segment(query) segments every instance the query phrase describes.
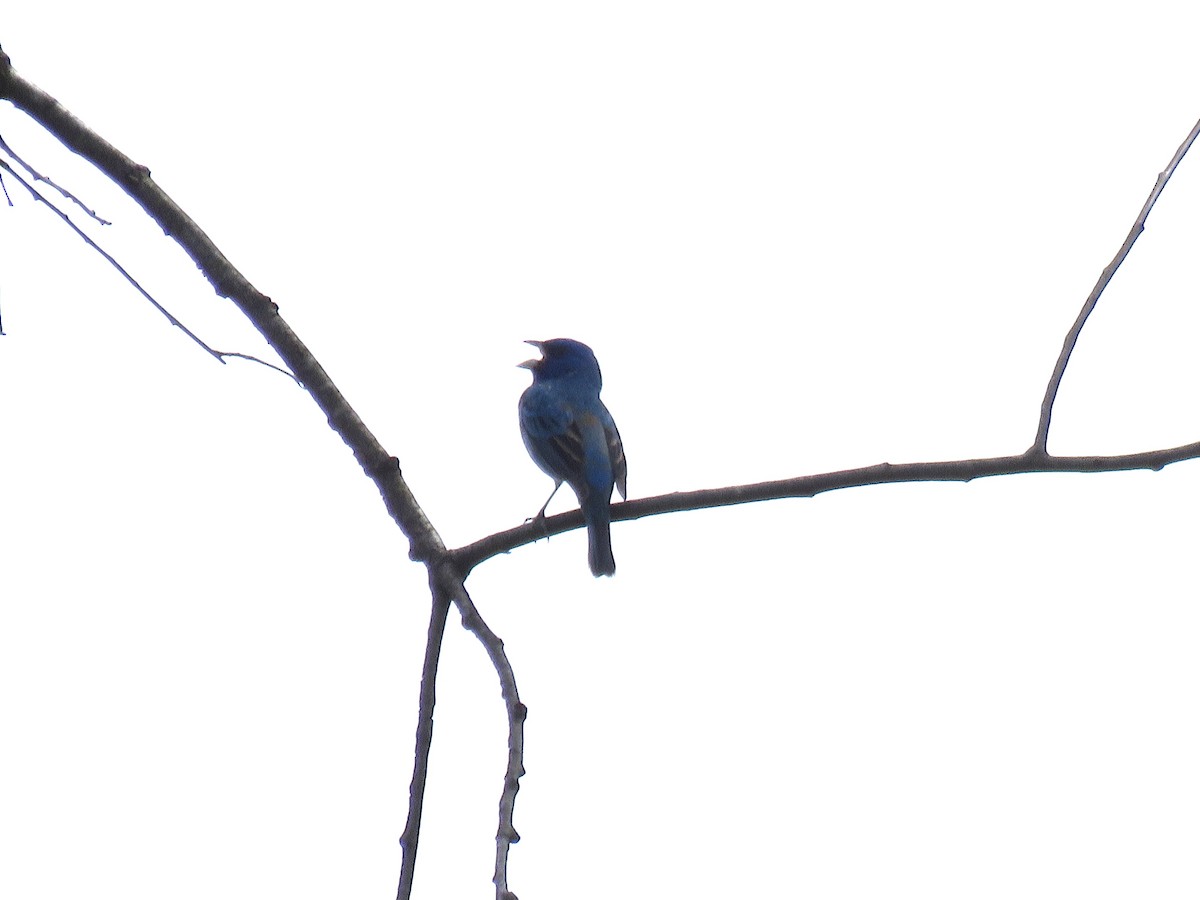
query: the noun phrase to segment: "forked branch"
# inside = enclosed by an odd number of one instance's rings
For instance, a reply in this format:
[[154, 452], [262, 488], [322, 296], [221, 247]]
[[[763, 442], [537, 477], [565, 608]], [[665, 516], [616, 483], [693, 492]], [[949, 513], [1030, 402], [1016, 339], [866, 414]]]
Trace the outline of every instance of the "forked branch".
[[1057, 359], [1041, 405], [1036, 437], [1029, 452], [1046, 456], [1051, 417], [1056, 397], [1069, 360], [1084, 326], [1104, 291], [1142, 233], [1149, 215], [1176, 169], [1200, 133], [1200, 121], [1198, 121], [1166, 167], [1161, 173], [1123, 243], [1114, 258], [1102, 272], [1097, 282], [1064, 340], [1063, 346]]
[[[449, 552], [401, 475], [397, 460], [382, 447], [303, 343], [280, 316], [277, 305], [248, 282], [195, 223], [152, 180], [149, 169], [134, 162], [81, 123], [46, 93], [19, 76], [0, 50], [0, 99], [8, 99], [128, 193], [192, 258], [219, 295], [230, 298], [256, 326], [309, 393], [380, 492], [387, 509], [409, 541], [409, 556], [428, 567], [433, 604], [424, 665], [407, 823], [401, 841], [404, 851], [398, 898], [411, 896], [432, 733], [436, 674], [449, 604], [457, 606], [464, 625], [477, 635], [497, 671], [508, 716], [508, 759], [501, 797], [494, 880], [497, 900], [516, 900], [507, 885], [507, 857], [512, 844], [519, 840], [513, 824], [513, 809], [523, 766], [523, 725], [526, 713], [502, 642], [483, 621], [466, 590], [464, 580], [478, 563], [544, 536], [580, 527], [584, 521], [576, 511], [502, 532]], [[873, 466], [756, 484], [671, 494], [613, 505], [612, 520], [619, 521], [666, 513], [792, 497], [811, 497], [826, 491], [885, 483], [928, 481], [968, 481], [975, 478], [1038, 472], [1095, 472], [1161, 468], [1174, 462], [1200, 457], [1200, 443], [1122, 456], [1054, 457], [1046, 452], [1051, 416], [1065, 369], [1087, 318], [1142, 231], [1151, 209], [1200, 131], [1199, 121], [1163, 172], [1113, 261], [1106, 267], [1065, 339], [1043, 398], [1034, 443], [1024, 454], [983, 459]], [[61, 215], [65, 215], [9, 167], [8, 172]], [[50, 181], [25, 166], [35, 180]]]

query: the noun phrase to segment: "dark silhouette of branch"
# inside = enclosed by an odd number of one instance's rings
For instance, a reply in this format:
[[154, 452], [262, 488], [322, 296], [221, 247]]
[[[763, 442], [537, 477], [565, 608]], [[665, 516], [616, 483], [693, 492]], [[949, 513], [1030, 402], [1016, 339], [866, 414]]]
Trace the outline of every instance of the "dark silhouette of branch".
[[521, 839], [513, 824], [513, 813], [520, 777], [524, 774], [523, 761], [523, 726], [528, 710], [520, 700], [513, 670], [505, 652], [503, 642], [483, 621], [464, 586], [462, 574], [453, 566], [447, 565], [440, 569], [443, 583], [441, 589], [449, 592], [461, 614], [464, 627], [473, 632], [482, 643], [500, 678], [502, 697], [505, 703], [508, 722], [508, 750], [506, 770], [499, 807], [499, 821], [493, 882], [495, 886], [497, 900], [518, 900], [507, 888], [507, 860], [510, 847]]
[[1066, 337], [1047, 387], [1041, 406], [1036, 436], [1031, 449], [1042, 454], [1046, 454], [1051, 417], [1055, 400], [1070, 357], [1082, 330], [1104, 291], [1144, 230], [1147, 218], [1176, 169], [1200, 133], [1200, 121], [1198, 121], [1166, 167], [1161, 173], [1117, 254], [1103, 271]]
[[68, 190], [59, 185], [51, 179], [43, 175], [31, 166], [21, 157], [14, 152], [4, 139], [0, 136], [0, 150], [7, 155], [26, 171], [35, 182], [45, 183], [57, 191], [65, 198], [70, 200], [91, 218], [101, 225], [111, 225], [112, 223], [102, 218], [92, 209], [82, 202], [80, 198]]
[[[502, 794], [498, 850], [497, 896], [507, 896], [506, 877], [499, 869], [507, 858], [507, 846], [517, 839], [511, 823], [521, 756], [524, 710], [517, 696], [515, 680], [500, 642], [474, 608], [444, 544], [402, 477], [398, 460], [386, 452], [305, 345], [283, 319], [276, 304], [258, 290], [238, 271], [196, 223], [152, 180], [148, 167], [135, 163], [69, 113], [55, 99], [14, 72], [10, 59], [0, 48], [0, 96], [28, 114], [68, 148], [90, 162], [127, 193], [189, 255], [220, 296], [230, 299], [251, 321], [309, 393], [380, 492], [386, 508], [409, 541], [409, 558], [424, 563], [431, 571], [435, 606], [449, 596], [458, 607], [465, 626], [480, 639], [497, 669], [509, 713], [509, 765]], [[423, 803], [424, 780], [432, 734], [432, 711], [436, 666], [426, 665], [421, 694], [427, 701], [420, 710], [403, 863], [410, 891]], [[427, 657], [438, 657], [441, 633], [431, 626]]]
[[[1116, 456], [1053, 457], [1032, 448], [1021, 455], [965, 460], [895, 464], [885, 462], [871, 466], [752, 484], [674, 493], [616, 503], [611, 508], [612, 521], [617, 522], [661, 514], [789, 498], [810, 498], [829, 491], [889, 483], [949, 481], [967, 482], [979, 478], [1007, 475], [1058, 472], [1093, 473], [1145, 469], [1157, 471], [1173, 463], [1200, 457], [1200, 442], [1177, 447]], [[547, 537], [583, 527], [582, 513], [576, 510], [516, 526], [450, 552], [464, 574], [486, 559]]]
[[139, 293], [174, 326], [180, 329], [201, 348], [220, 362], [224, 363], [221, 354], [212, 348], [176, 318], [151, 295], [114, 257], [101, 247], [88, 235], [57, 205], [39, 192], [3, 160], [0, 160], [0, 169], [7, 172], [38, 201], [44, 204], [56, 214], [70, 229], [103, 258]]
[[[0, 159], [0, 170], [7, 172], [37, 201], [43, 203], [82, 240], [104, 259], [139, 293], [174, 326], [178, 328], [194, 342], [220, 363], [225, 364], [227, 358], [240, 358], [260, 364], [283, 374], [300, 384], [293, 374], [280, 367], [252, 355], [236, 352], [227, 352], [214, 349], [179, 320], [150, 294], [118, 261], [75, 223], [66, 212], [42, 194], [4, 161]], [[54, 185], [58, 190], [82, 206], [75, 196]], [[0, 138], [0, 149], [12, 156], [7, 144]], [[48, 178], [37, 176], [39, 180], [53, 184]], [[96, 217], [103, 225], [109, 223]], [[22, 166], [32, 172], [27, 165], [22, 162]], [[95, 216], [91, 211], [87, 210], [90, 215]]]
[[433, 715], [436, 702], [436, 677], [450, 601], [431, 579], [432, 606], [420, 687], [415, 759], [412, 778], [410, 784], [408, 817], [400, 841], [403, 853], [397, 898], [403, 900], [410, 897], [414, 880], [425, 789], [433, 732]]
[[94, 165], [125, 192], [185, 250], [220, 295], [233, 301], [260, 331], [315, 400], [333, 428], [343, 438], [368, 476], [376, 482], [390, 513], [411, 540], [410, 557], [425, 562], [445, 554], [444, 545], [400, 475], [398, 461], [383, 449], [313, 356], [279, 314], [278, 307], [243, 276], [190, 217], [152, 180], [149, 169], [131, 160], [80, 122], [53, 98], [14, 72], [9, 57], [0, 50], [0, 98], [6, 99], [35, 119], [65, 146]]
[[[507, 858], [512, 845], [520, 839], [513, 824], [513, 810], [523, 768], [523, 727], [526, 714], [502, 640], [484, 623], [464, 585], [465, 577], [482, 561], [547, 536], [583, 526], [582, 514], [576, 511], [529, 523], [449, 551], [403, 479], [398, 460], [384, 449], [279, 312], [279, 308], [240, 273], [189, 216], [152, 181], [149, 169], [136, 163], [80, 123], [53, 98], [18, 75], [0, 49], [0, 96], [26, 112], [72, 151], [88, 160], [119, 186], [186, 251], [220, 296], [229, 298], [251, 320], [314, 400], [379, 490], [389, 512], [409, 541], [409, 557], [427, 566], [433, 599], [422, 679], [408, 817], [401, 840], [403, 857], [398, 900], [411, 896], [432, 735], [437, 668], [449, 605], [454, 603], [464, 624], [482, 643], [497, 672], [508, 716], [508, 757], [500, 804], [494, 877], [497, 900], [516, 900], [507, 885]], [[1104, 271], [1065, 340], [1043, 399], [1035, 442], [1024, 454], [981, 459], [879, 465], [762, 483], [670, 494], [613, 505], [612, 520], [620, 521], [667, 513], [793, 497], [811, 497], [827, 491], [878, 484], [925, 481], [969, 481], [975, 478], [1041, 472], [1098, 472], [1161, 468], [1172, 463], [1200, 457], [1200, 443], [1121, 456], [1052, 457], [1046, 452], [1050, 420], [1061, 379], [1084, 323], [1144, 227], [1147, 216], [1200, 130], [1199, 122], [1160, 177], [1116, 257]], [[5, 164], [3, 168], [80, 232], [72, 221]], [[138, 291], [154, 301], [118, 266]]]
[[[913, 481], [967, 481], [981, 477], [1042, 472], [1096, 472], [1146, 468], [1155, 469], [1200, 455], [1200, 444], [1124, 456], [1096, 457], [1051, 457], [1046, 450], [1053, 407], [1065, 370], [1081, 331], [1099, 299], [1145, 227], [1147, 218], [1182, 159], [1200, 134], [1199, 120], [1160, 175], [1120, 249], [1101, 275], [1065, 339], [1042, 401], [1035, 443], [1023, 455], [988, 459], [900, 464], [883, 463], [869, 467], [763, 483], [679, 493], [618, 503], [611, 508], [612, 522], [658, 514], [793, 497], [811, 497], [826, 491], [873, 484]], [[582, 513], [573, 511], [546, 519], [542, 517], [513, 529], [494, 534], [451, 552], [465, 574], [488, 558], [539, 539], [583, 526]]]
[[509, 848], [520, 839], [513, 824], [513, 814], [520, 778], [523, 774], [523, 727], [527, 709], [520, 700], [513, 670], [504, 650], [503, 642], [484, 622], [465, 588], [462, 575], [448, 561], [431, 569], [430, 583], [433, 602], [421, 682], [415, 763], [410, 790], [408, 819], [401, 840], [403, 857], [396, 900], [407, 900], [411, 895], [416, 862], [425, 783], [432, 740], [436, 676], [447, 613], [452, 602], [458, 609], [464, 626], [475, 634], [484, 646], [499, 676], [508, 719], [508, 759], [499, 807], [499, 820], [494, 878], [497, 900], [516, 900], [516, 896], [507, 890], [507, 860]]

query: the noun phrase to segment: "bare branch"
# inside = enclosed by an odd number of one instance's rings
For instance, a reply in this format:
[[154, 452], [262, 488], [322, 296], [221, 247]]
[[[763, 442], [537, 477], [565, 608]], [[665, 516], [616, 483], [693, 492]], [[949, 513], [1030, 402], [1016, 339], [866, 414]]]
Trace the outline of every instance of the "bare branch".
[[220, 362], [225, 363], [221, 353], [212, 348], [198, 336], [177, 319], [161, 304], [110, 254], [85, 232], [61, 209], [53, 202], [41, 194], [4, 161], [0, 159], [0, 170], [6, 171], [26, 189], [34, 199], [46, 205], [78, 236], [112, 266], [121, 276], [174, 326], [181, 330], [200, 347]]
[[[895, 464], [883, 463], [866, 467], [753, 484], [673, 493], [614, 504], [611, 508], [612, 522], [631, 520], [661, 514], [789, 498], [809, 498], [828, 491], [882, 484], [934, 481], [969, 481], [979, 478], [1007, 475], [1055, 472], [1093, 473], [1147, 469], [1157, 471], [1173, 463], [1200, 457], [1200, 442], [1178, 447], [1117, 456], [1053, 457], [1032, 448], [1021, 455], [965, 460]], [[575, 510], [555, 516], [533, 521], [450, 551], [464, 575], [484, 560], [543, 538], [579, 528], [584, 524], [580, 510]]]
[[72, 201], [91, 218], [101, 225], [111, 225], [111, 222], [101, 217], [74, 194], [34, 169], [21, 157], [14, 152], [4, 139], [0, 136], [0, 151], [4, 152], [26, 171], [35, 182], [43, 182], [58, 191], [63, 197]]
[[1176, 169], [1200, 133], [1200, 120], [1177, 150], [1165, 170], [1161, 172], [1151, 192], [1120, 249], [1102, 273], [1065, 339], [1042, 401], [1036, 436], [1031, 450], [1043, 454], [1047, 453], [1048, 436], [1054, 403], [1070, 357], [1085, 324], [1111, 280], [1128, 255], [1144, 228], [1147, 218]]
[[476, 608], [457, 569], [447, 561], [431, 568], [430, 584], [433, 602], [421, 682], [416, 745], [412, 780], [410, 784], [408, 818], [400, 842], [403, 849], [402, 867], [396, 900], [409, 900], [412, 891], [421, 823], [425, 783], [432, 738], [436, 675], [448, 609], [451, 602], [458, 608], [464, 626], [479, 639], [498, 673], [508, 721], [508, 747], [507, 766], [500, 799], [494, 877], [497, 900], [517, 900], [507, 886], [507, 860], [511, 845], [520, 841], [512, 820], [520, 778], [523, 774], [523, 727], [528, 708], [520, 701], [514, 672], [505, 652], [503, 642], [488, 626]]
[[450, 601], [431, 578], [432, 606], [421, 681], [412, 779], [410, 783], [408, 814], [406, 824], [400, 839], [402, 850], [402, 867], [396, 900], [409, 900], [412, 892], [422, 818], [424, 795], [433, 735], [433, 716], [436, 699], [436, 677]]
[[[293, 374], [280, 367], [252, 355], [238, 352], [219, 351], [209, 345], [179, 320], [160, 303], [110, 254], [76, 224], [67, 213], [39, 192], [6, 163], [0, 159], [0, 171], [6, 171], [14, 178], [37, 200], [49, 207], [69, 228], [112, 266], [139, 293], [174, 326], [178, 328], [207, 353], [224, 365], [227, 358], [239, 358], [254, 362], [281, 373], [303, 386]], [[49, 183], [49, 179], [41, 178]]]
[[220, 296], [230, 298], [251, 321], [313, 397], [333, 428], [352, 450], [362, 469], [377, 484], [388, 510], [410, 541], [410, 558], [423, 561], [445, 557], [445, 546], [400, 474], [398, 461], [384, 450], [305, 345], [282, 318], [276, 305], [256, 288], [236, 269], [199, 226], [152, 180], [148, 167], [136, 163], [77, 119], [52, 97], [14, 71], [9, 57], [0, 50], [0, 99], [8, 99], [75, 153], [89, 161], [130, 196], [189, 255]]
[[516, 839], [511, 829], [511, 805], [516, 793], [514, 771], [520, 772], [524, 709], [516, 695], [515, 679], [500, 642], [479, 617], [450, 561], [444, 544], [401, 475], [398, 460], [386, 452], [304, 344], [281, 317], [277, 306], [243, 276], [187, 214], [151, 180], [149, 168], [135, 163], [80, 122], [50, 96], [14, 72], [8, 56], [0, 50], [0, 96], [25, 111], [75, 153], [88, 160], [123, 189], [186, 251], [221, 297], [229, 297], [256, 326], [324, 412], [330, 426], [342, 437], [365, 472], [376, 484], [388, 510], [410, 542], [409, 558], [423, 562], [444, 581], [434, 595], [434, 610], [423, 681], [423, 697], [418, 726], [418, 750], [410, 792], [409, 823], [404, 834], [406, 873], [402, 872], [401, 891], [411, 890], [432, 727], [436, 663], [441, 643], [433, 634], [444, 629], [446, 597], [459, 604], [464, 620], [482, 639], [499, 673], [510, 712], [510, 763], [502, 797], [504, 846]]
[[507, 889], [507, 860], [511, 845], [521, 840], [512, 821], [520, 777], [524, 774], [523, 759], [523, 728], [528, 710], [520, 700], [514, 673], [505, 653], [503, 642], [483, 621], [462, 583], [462, 578], [455, 569], [454, 574], [456, 592], [455, 601], [463, 621], [463, 626], [474, 633], [483, 645], [500, 678], [502, 696], [505, 702], [508, 724], [508, 749], [507, 764], [499, 806], [499, 821], [496, 839], [496, 854], [493, 880], [496, 900], [517, 900], [516, 895]]
[[[255, 325], [314, 400], [378, 488], [388, 510], [409, 540], [409, 557], [426, 565], [431, 580], [432, 606], [424, 663], [407, 822], [401, 838], [403, 861], [397, 897], [406, 900], [411, 896], [432, 738], [438, 664], [450, 602], [457, 606], [464, 625], [480, 639], [499, 677], [508, 720], [507, 765], [499, 805], [494, 881], [497, 900], [516, 900], [507, 883], [507, 858], [518, 837], [512, 817], [523, 769], [523, 727], [527, 713], [502, 641], [484, 622], [465, 587], [464, 578], [481, 561], [549, 535], [580, 527], [584, 522], [579, 511], [535, 521], [449, 552], [401, 475], [398, 460], [386, 452], [309, 351], [279, 314], [279, 308], [244, 277], [187, 214], [151, 180], [149, 169], [134, 162], [83, 125], [51, 97], [13, 72], [9, 58], [0, 51], [0, 95], [31, 116], [74, 152], [88, 160], [122, 188], [185, 250], [220, 296], [230, 298]], [[1200, 444], [1119, 456], [1053, 457], [1046, 452], [1052, 410], [1062, 377], [1083, 325], [1145, 226], [1146, 218], [1178, 165], [1200, 132], [1200, 121], [1160, 177], [1115, 259], [1106, 267], [1065, 340], [1042, 403], [1034, 446], [1020, 455], [971, 460], [879, 465], [755, 484], [671, 494], [620, 503], [611, 508], [613, 522], [667, 513], [793, 497], [812, 497], [823, 492], [857, 486], [918, 481], [969, 481], [975, 478], [1039, 472], [1098, 472], [1161, 468], [1172, 463], [1200, 457]], [[57, 208], [6, 163], [1, 166], [55, 212], [123, 274], [159, 310], [216, 358], [243, 354], [221, 354], [202, 343], [145, 292], [136, 281]], [[47, 181], [14, 156], [36, 180]]]
[[278, 372], [293, 380], [297, 385], [303, 388], [303, 384], [294, 374], [279, 366], [277, 366], [253, 355], [239, 352], [225, 351], [217, 351], [221, 357], [221, 361], [232, 358], [242, 359], [259, 364]]

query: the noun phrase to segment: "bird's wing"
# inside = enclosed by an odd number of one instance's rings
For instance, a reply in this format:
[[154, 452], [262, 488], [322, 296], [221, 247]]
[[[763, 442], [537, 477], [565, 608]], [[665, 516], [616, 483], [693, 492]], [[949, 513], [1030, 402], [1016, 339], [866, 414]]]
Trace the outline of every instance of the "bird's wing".
[[601, 492], [606, 499], [611, 492], [614, 475], [608, 429], [597, 415], [591, 412], [584, 412], [573, 418], [562, 432], [551, 437], [548, 442], [554, 465], [563, 478], [573, 487], [581, 501], [594, 491]]
[[627, 465], [622, 442], [618, 431], [610, 416], [604, 428], [609, 458], [616, 487], [622, 498], [626, 498], [626, 485]]
[[602, 405], [597, 409], [563, 399], [548, 392], [531, 388], [522, 398], [520, 410], [522, 431], [528, 451], [540, 467], [554, 478], [568, 482], [581, 498], [603, 484], [605, 497], [610, 495], [614, 481], [623, 498], [625, 494], [626, 465], [620, 437], [611, 417]]
[[574, 420], [570, 405], [535, 385], [522, 396], [520, 406], [520, 426], [527, 447], [536, 464], [559, 482], [569, 480], [582, 469], [582, 437]]
[[547, 442], [549, 451], [548, 455], [552, 461], [555, 470], [566, 480], [574, 485], [584, 471], [584, 455], [583, 434], [578, 422], [572, 420], [565, 429], [550, 437]]

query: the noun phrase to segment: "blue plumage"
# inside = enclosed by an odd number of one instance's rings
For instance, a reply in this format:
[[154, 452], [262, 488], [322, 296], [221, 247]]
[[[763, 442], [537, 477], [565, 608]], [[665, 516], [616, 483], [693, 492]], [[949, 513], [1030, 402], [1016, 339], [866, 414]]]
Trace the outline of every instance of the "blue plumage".
[[603, 380], [593, 350], [576, 340], [560, 339], [527, 342], [540, 349], [544, 357], [521, 363], [533, 374], [533, 383], [522, 395], [519, 402], [519, 424], [524, 443], [533, 461], [556, 482], [554, 491], [538, 513], [539, 518], [563, 482], [569, 484], [577, 496], [587, 525], [590, 567], [594, 576], [611, 575], [616, 571], [610, 543], [610, 499], [614, 485], [624, 499], [626, 492], [626, 464], [621, 440], [613, 418], [599, 398]]

